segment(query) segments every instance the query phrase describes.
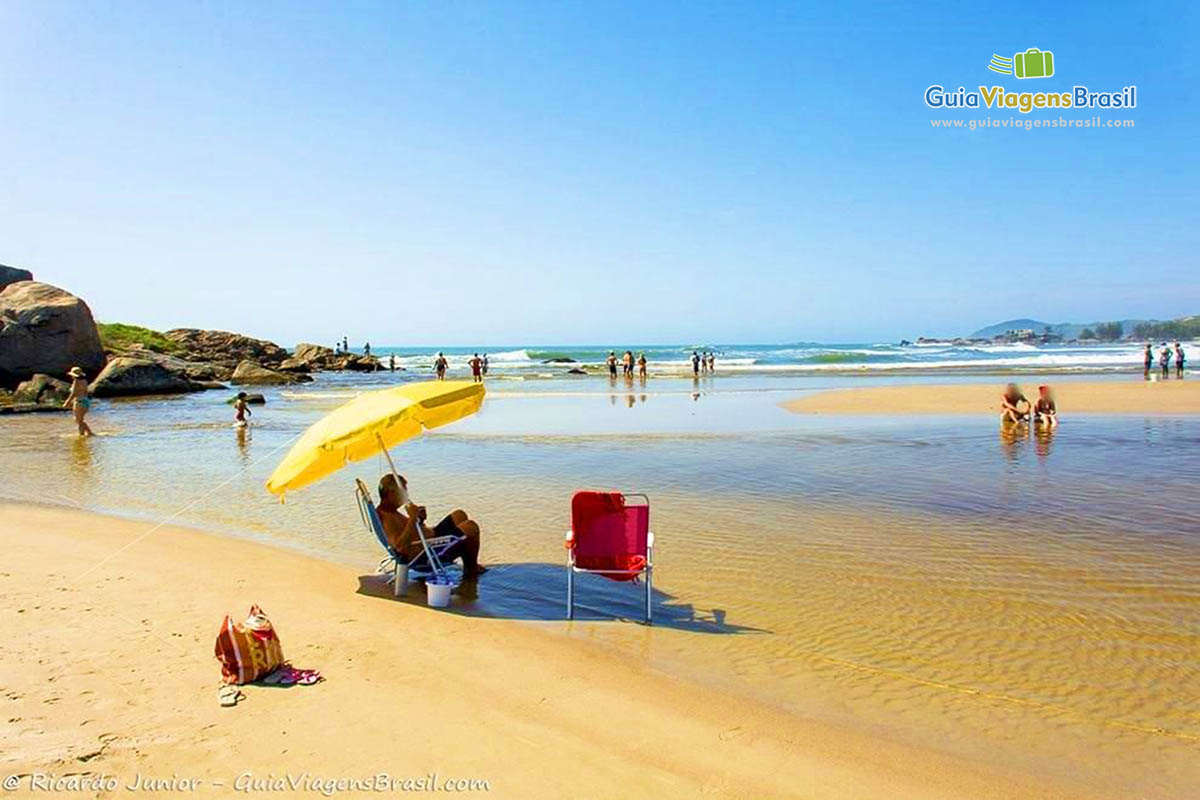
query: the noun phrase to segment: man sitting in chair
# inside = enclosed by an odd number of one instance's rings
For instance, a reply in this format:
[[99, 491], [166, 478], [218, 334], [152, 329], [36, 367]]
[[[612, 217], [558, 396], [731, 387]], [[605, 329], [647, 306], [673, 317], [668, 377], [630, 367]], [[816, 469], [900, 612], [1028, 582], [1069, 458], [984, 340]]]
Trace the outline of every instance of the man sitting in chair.
[[395, 551], [410, 565], [424, 563], [426, 559], [416, 527], [417, 523], [423, 525], [426, 538], [449, 536], [461, 537], [458, 541], [439, 553], [439, 557], [444, 563], [462, 558], [464, 579], [472, 579], [486, 570], [477, 562], [480, 545], [480, 528], [463, 510], [455, 510], [439, 522], [432, 530], [425, 526], [426, 508], [411, 503], [407, 491], [407, 481], [401, 475], [398, 484], [395, 477], [389, 472], [380, 479], [378, 488], [380, 499], [377, 509], [387, 539]]

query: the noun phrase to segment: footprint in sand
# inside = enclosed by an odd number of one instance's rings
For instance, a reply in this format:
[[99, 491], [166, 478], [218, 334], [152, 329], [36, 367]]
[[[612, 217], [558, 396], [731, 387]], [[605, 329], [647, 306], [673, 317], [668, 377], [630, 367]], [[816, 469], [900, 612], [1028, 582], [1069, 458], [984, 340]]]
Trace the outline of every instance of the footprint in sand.
[[747, 732], [740, 726], [736, 726], [724, 731], [719, 734], [719, 739], [723, 741], [729, 741], [740, 737]]

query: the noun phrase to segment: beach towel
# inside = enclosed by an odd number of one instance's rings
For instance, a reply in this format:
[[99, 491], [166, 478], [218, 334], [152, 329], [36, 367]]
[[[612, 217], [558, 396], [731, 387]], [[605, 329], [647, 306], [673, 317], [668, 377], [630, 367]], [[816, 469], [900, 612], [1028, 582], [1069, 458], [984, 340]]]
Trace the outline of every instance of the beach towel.
[[215, 656], [221, 664], [222, 676], [225, 683], [241, 685], [255, 681], [277, 670], [285, 662], [279, 639], [268, 617], [258, 605], [251, 607], [245, 622], [235, 624], [227, 614], [217, 636], [215, 647]]

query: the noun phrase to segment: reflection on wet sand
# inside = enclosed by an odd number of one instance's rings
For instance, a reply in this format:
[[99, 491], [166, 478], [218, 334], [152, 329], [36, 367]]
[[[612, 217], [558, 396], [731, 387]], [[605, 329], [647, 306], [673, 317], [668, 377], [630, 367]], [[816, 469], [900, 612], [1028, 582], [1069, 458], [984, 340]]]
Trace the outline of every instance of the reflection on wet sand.
[[1000, 438], [1004, 454], [1013, 463], [1017, 463], [1021, 452], [1027, 443], [1029, 435], [1029, 426], [1023, 422], [1013, 422], [1005, 420], [1000, 425]]
[[1040, 426], [1034, 431], [1035, 439], [1035, 448], [1039, 459], [1044, 461], [1051, 453], [1053, 441], [1057, 428], [1049, 426]]
[[244, 468], [249, 465], [251, 460], [249, 448], [251, 437], [249, 426], [236, 427], [236, 441], [239, 453], [240, 462]]

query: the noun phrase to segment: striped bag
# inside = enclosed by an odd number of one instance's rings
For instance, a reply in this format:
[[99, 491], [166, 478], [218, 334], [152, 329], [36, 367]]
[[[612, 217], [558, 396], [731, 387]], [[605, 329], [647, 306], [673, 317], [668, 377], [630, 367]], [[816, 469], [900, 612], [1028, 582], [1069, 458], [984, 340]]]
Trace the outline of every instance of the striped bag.
[[221, 664], [223, 682], [233, 684], [246, 684], [262, 678], [278, 669], [284, 662], [281, 644], [270, 621], [261, 608], [254, 605], [244, 623], [234, 623], [227, 614], [216, 639], [215, 656]]

